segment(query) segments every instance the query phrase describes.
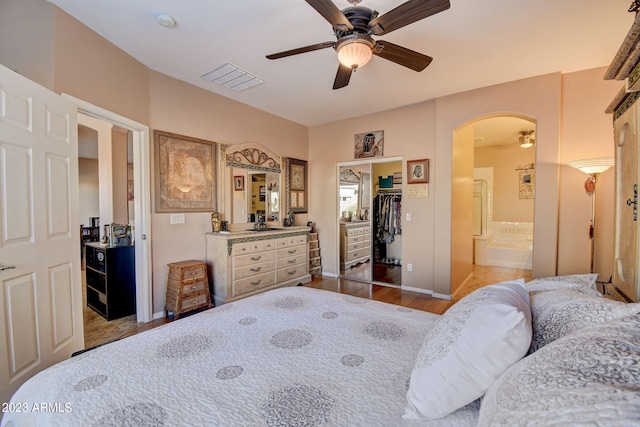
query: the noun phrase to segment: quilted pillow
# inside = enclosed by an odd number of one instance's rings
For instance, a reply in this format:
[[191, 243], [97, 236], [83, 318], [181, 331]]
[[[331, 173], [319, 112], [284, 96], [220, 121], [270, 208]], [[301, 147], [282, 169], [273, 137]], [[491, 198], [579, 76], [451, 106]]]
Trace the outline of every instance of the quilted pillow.
[[593, 324], [635, 314], [640, 312], [640, 303], [628, 304], [585, 293], [580, 289], [555, 289], [557, 290], [530, 293], [533, 335], [529, 353], [533, 353], [545, 345], [569, 333]]
[[525, 355], [530, 345], [531, 335], [531, 318], [528, 293], [524, 285], [524, 279], [515, 281], [503, 282], [478, 289], [462, 299], [441, 316], [427, 335], [419, 351], [410, 381], [404, 418], [429, 420], [441, 418], [482, 396], [495, 379]]
[[569, 275], [555, 276], [535, 279], [525, 283], [530, 292], [535, 291], [549, 290], [569, 288], [577, 289], [581, 289], [586, 293], [591, 293], [601, 295], [597, 290], [596, 281], [598, 274], [575, 274], [573, 275]]
[[489, 388], [482, 402], [478, 426], [571, 426], [626, 426], [637, 425], [640, 405], [640, 337], [640, 314], [589, 326], [557, 340], [522, 360], [510, 368]]

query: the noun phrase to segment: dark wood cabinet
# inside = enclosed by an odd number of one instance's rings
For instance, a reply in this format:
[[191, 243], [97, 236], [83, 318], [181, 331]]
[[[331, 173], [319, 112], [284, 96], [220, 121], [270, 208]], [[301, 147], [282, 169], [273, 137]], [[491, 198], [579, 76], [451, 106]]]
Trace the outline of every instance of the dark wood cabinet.
[[136, 313], [135, 282], [135, 261], [134, 246], [108, 247], [101, 243], [86, 243], [86, 291], [87, 305], [107, 319], [112, 320]]

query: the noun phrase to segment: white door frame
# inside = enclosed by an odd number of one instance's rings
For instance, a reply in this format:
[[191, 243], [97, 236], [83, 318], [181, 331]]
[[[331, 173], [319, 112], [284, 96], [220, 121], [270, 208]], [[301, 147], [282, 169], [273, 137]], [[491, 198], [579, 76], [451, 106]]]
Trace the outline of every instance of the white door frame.
[[150, 178], [149, 127], [145, 125], [79, 99], [67, 94], [63, 93], [62, 96], [77, 105], [79, 113], [105, 121], [132, 132], [133, 138], [134, 208], [134, 223], [136, 286], [136, 310], [138, 322], [150, 322], [153, 316], [152, 305], [152, 279], [151, 274], [152, 270], [151, 247], [151, 218], [150, 197], [151, 191]]

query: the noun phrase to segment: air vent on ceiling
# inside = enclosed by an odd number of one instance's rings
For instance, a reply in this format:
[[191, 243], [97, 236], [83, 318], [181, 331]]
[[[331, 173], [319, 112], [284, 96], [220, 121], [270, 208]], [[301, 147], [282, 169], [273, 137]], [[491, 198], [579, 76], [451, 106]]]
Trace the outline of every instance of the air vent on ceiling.
[[228, 63], [214, 70], [204, 74], [201, 77], [212, 82], [238, 92], [257, 86], [265, 82], [265, 80], [249, 73], [231, 64]]

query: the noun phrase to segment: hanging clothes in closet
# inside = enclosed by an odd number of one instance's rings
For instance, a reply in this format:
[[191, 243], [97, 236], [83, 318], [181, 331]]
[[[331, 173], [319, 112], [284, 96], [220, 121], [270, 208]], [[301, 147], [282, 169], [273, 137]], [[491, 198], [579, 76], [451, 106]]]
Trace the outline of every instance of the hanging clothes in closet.
[[386, 193], [379, 193], [374, 200], [374, 228], [375, 232], [374, 247], [374, 252], [375, 260], [379, 261], [386, 258], [386, 245], [394, 241], [396, 235], [401, 235], [402, 230], [401, 223], [401, 194]]

